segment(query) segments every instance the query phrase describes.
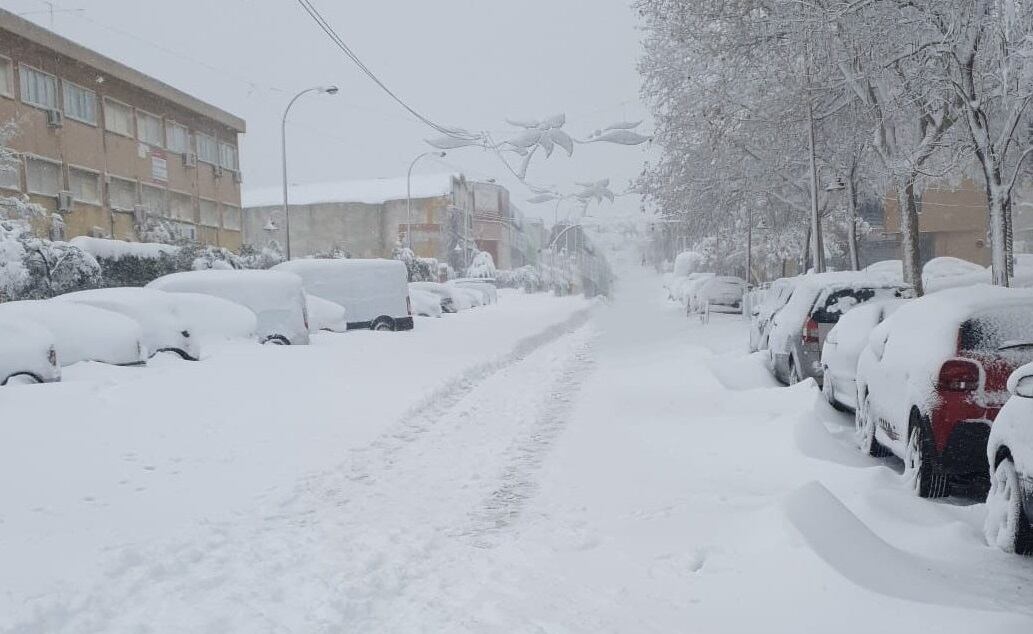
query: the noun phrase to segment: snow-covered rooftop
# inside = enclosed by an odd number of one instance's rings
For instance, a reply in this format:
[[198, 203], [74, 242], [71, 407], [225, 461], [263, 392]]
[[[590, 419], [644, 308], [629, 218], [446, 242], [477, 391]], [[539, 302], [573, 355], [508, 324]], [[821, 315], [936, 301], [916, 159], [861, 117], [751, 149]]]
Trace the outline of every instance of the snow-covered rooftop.
[[[351, 202], [373, 204], [381, 204], [387, 201], [407, 198], [407, 179], [402, 177], [365, 180], [344, 181], [302, 184], [295, 184], [290, 186], [290, 203], [301, 205], [342, 202]], [[413, 175], [411, 183], [412, 198], [430, 198], [451, 194], [453, 179], [461, 176], [454, 173], [443, 173], [427, 175]], [[267, 187], [245, 190], [242, 195], [244, 207], [249, 208], [282, 205], [283, 197], [282, 187]]]

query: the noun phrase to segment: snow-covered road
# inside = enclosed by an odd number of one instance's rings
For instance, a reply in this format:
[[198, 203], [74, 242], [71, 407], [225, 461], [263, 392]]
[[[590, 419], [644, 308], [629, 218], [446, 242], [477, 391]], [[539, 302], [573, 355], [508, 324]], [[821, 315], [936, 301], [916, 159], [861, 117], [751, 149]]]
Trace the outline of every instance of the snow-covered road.
[[320, 336], [310, 349], [228, 346], [198, 364], [162, 359], [148, 368], [75, 367], [67, 384], [0, 390], [0, 631], [23, 632], [973, 632], [1033, 632], [1033, 561], [993, 552], [981, 542], [982, 506], [961, 500], [924, 501], [914, 498], [891, 463], [862, 457], [852, 446], [850, 419], [825, 406], [814, 386], [776, 387], [758, 358], [744, 354], [745, 326], [739, 318], [719, 317], [703, 326], [663, 299], [656, 275], [629, 266], [613, 303], [598, 306], [580, 299], [511, 295], [494, 307], [421, 323], [412, 335], [365, 333]]

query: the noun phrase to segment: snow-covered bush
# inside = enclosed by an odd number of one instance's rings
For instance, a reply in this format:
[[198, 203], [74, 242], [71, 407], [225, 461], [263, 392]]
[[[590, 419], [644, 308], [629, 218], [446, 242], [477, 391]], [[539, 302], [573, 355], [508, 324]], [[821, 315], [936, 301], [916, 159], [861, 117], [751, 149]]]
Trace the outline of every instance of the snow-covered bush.
[[404, 263], [408, 272], [408, 279], [411, 282], [426, 281], [436, 281], [437, 265], [437, 260], [417, 257], [411, 249], [404, 247], [400, 244], [396, 244], [393, 253], [393, 258]]
[[103, 275], [102, 287], [136, 287], [143, 286], [155, 279], [167, 274], [183, 270], [180, 255], [180, 247], [159, 243], [137, 243], [106, 239], [83, 237], [72, 238], [71, 243], [91, 254], [100, 265]]
[[96, 259], [81, 249], [67, 242], [54, 242], [33, 237], [24, 237], [23, 242], [25, 253], [23, 263], [29, 274], [28, 283], [22, 288], [19, 299], [43, 299], [75, 291], [96, 288], [102, 284], [102, 270]]
[[242, 246], [239, 257], [243, 265], [243, 268], [249, 269], [262, 270], [268, 269], [284, 261], [285, 257], [278, 243], [271, 241], [268, 245], [260, 248], [247, 244]]
[[475, 256], [465, 273], [465, 277], [494, 279], [497, 273], [493, 259], [490, 253], [483, 251], [479, 251]]
[[192, 245], [181, 249], [179, 257], [182, 264], [186, 258], [190, 260], [189, 270], [198, 270], [217, 269], [224, 270], [245, 268], [245, 263], [242, 258], [223, 247]]
[[520, 288], [527, 292], [540, 292], [544, 287], [542, 276], [536, 267], [529, 265], [512, 270], [496, 270], [496, 285], [500, 288]]

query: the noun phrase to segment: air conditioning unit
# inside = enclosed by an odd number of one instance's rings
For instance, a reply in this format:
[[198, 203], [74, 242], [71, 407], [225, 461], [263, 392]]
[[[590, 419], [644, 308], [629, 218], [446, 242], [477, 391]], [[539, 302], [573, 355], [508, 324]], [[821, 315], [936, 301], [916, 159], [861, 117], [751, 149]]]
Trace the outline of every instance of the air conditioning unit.
[[216, 178], [222, 177], [224, 172], [224, 170], [221, 166], [217, 165], [213, 165], [213, 173]]
[[233, 177], [234, 183], [239, 184], [243, 183], [242, 182], [242, 175], [240, 171], [234, 171], [233, 173]]
[[67, 212], [71, 211], [73, 202], [73, 192], [63, 191], [58, 193], [57, 200], [57, 210], [60, 212]]
[[46, 115], [46, 122], [48, 127], [55, 128], [63, 127], [63, 115], [61, 111], [56, 109], [49, 109], [45, 111]]
[[182, 155], [183, 163], [185, 167], [192, 168], [196, 168], [198, 163], [197, 155], [193, 153], [188, 152], [183, 154]]

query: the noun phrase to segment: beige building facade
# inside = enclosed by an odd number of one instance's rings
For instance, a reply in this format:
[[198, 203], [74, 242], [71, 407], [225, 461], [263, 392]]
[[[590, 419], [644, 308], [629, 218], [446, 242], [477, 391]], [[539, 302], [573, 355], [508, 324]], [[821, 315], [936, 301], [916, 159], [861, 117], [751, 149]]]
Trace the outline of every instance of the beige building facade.
[[21, 194], [59, 216], [64, 223], [42, 222], [36, 230], [58, 240], [83, 235], [136, 241], [156, 225], [176, 238], [238, 250], [242, 243], [241, 185], [238, 141], [246, 126], [243, 120], [124, 65], [85, 48], [6, 11], [0, 10], [0, 123], [13, 122], [14, 132], [6, 144], [22, 157], [18, 173], [0, 173], [0, 189], [5, 195]]

